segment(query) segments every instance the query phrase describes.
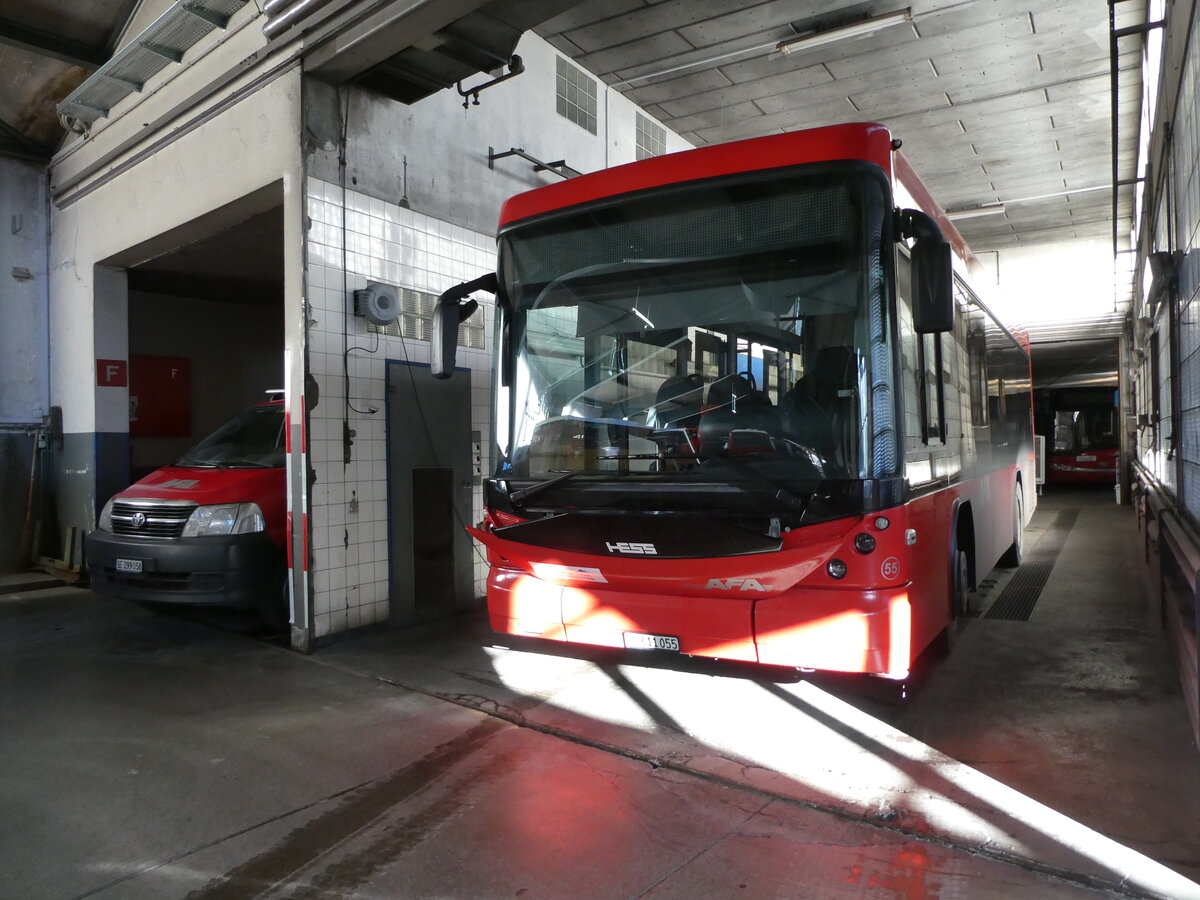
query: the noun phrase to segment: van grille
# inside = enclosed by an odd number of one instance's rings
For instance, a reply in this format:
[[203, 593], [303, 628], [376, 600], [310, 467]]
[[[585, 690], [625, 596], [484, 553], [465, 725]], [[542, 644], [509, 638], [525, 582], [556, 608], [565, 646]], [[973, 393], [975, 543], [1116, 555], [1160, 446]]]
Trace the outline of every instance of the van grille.
[[113, 533], [117, 535], [146, 538], [177, 538], [181, 536], [185, 525], [196, 505], [190, 502], [168, 501], [147, 501], [133, 502], [114, 502], [111, 514]]

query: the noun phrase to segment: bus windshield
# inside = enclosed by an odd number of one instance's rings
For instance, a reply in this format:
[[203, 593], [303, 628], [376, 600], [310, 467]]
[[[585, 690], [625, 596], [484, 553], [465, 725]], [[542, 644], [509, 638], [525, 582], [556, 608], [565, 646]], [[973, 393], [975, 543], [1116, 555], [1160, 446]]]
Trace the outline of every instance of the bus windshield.
[[1075, 454], [1098, 450], [1114, 450], [1120, 448], [1117, 433], [1117, 417], [1115, 407], [1093, 407], [1081, 409], [1056, 410], [1054, 416], [1054, 434], [1053, 453]]
[[512, 227], [501, 234], [501, 271], [506, 303], [496, 427], [500, 478], [550, 479], [567, 472], [636, 485], [656, 481], [740, 482], [748, 488], [770, 485], [798, 491], [820, 480], [875, 477], [873, 441], [896, 441], [882, 239], [888, 189], [859, 164], [823, 164], [699, 182], [628, 195]]

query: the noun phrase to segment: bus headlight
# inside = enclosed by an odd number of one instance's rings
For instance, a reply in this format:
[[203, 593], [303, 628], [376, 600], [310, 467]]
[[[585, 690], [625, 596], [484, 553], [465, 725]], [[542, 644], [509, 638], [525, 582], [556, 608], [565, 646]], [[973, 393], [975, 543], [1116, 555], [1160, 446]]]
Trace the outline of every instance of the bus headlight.
[[830, 560], [827, 564], [827, 571], [830, 576], [836, 579], [842, 579], [847, 573], [847, 567], [844, 561], [835, 558]]
[[873, 552], [876, 547], [876, 539], [869, 534], [864, 532], [856, 535], [853, 542], [856, 551], [864, 555]]
[[260, 508], [254, 503], [199, 506], [194, 510], [186, 523], [182, 533], [182, 537], [224, 536], [265, 531], [265, 522]]

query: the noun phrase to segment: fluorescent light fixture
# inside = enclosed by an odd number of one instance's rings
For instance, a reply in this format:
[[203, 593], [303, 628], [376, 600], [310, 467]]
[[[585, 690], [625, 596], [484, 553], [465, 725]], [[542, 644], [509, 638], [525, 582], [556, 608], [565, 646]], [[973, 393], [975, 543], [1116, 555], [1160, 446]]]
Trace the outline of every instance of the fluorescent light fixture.
[[861, 37], [891, 26], [912, 22], [911, 8], [900, 10], [843, 26], [780, 41], [775, 48], [780, 52], [787, 54], [840, 41]]
[[1004, 205], [1000, 203], [996, 203], [977, 207], [945, 211], [945, 215], [949, 220], [954, 221], [998, 214], [1005, 214], [1006, 210]]

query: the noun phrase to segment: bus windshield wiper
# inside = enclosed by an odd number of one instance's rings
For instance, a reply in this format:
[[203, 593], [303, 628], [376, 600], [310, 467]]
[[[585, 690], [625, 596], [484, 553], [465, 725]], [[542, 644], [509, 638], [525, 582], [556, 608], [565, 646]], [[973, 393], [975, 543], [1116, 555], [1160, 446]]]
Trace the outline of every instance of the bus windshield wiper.
[[518, 503], [547, 489], [572, 478], [581, 473], [579, 470], [564, 471], [558, 470], [551, 470], [559, 473], [556, 477], [539, 482], [518, 490], [509, 494], [510, 502]]
[[770, 492], [772, 499], [793, 510], [798, 510], [802, 515], [806, 510], [812, 495], [805, 497], [782, 483], [752, 468], [749, 461], [730, 456], [718, 457], [721, 463], [729, 463], [744, 476], [744, 480], [751, 484], [743, 485], [737, 480], [730, 479], [730, 484], [744, 489], [748, 491], [753, 490], [752, 484], [760, 490], [765, 489]]

